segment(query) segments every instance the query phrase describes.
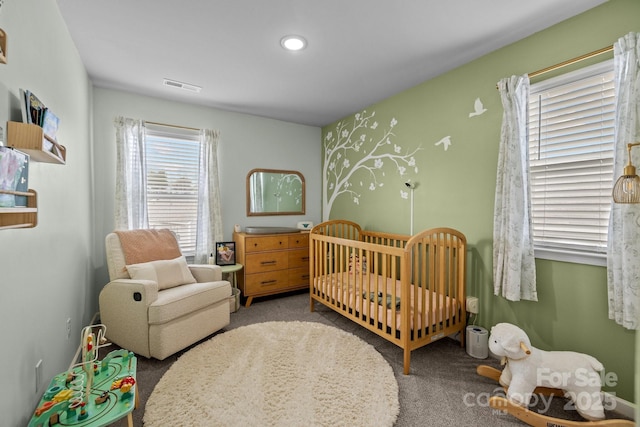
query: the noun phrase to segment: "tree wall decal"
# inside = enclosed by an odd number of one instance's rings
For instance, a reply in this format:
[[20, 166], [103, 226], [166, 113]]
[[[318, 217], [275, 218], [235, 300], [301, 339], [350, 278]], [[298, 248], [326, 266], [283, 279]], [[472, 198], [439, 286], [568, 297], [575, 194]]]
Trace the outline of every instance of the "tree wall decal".
[[[354, 204], [358, 205], [362, 195], [355, 189], [352, 181], [356, 173], [364, 172], [368, 180], [368, 190], [373, 191], [384, 185], [383, 179], [390, 168], [385, 162], [393, 164], [396, 172], [402, 177], [406, 174], [408, 168], [413, 168], [413, 172], [417, 173], [418, 169], [414, 155], [420, 150], [420, 146], [412, 151], [406, 150], [391, 140], [395, 137], [394, 129], [398, 123], [394, 117], [390, 120], [388, 128], [378, 130], [379, 124], [374, 120], [375, 111], [368, 113], [365, 109], [360, 113], [355, 114], [352, 121], [339, 121], [334, 130], [328, 131], [324, 138], [323, 189], [323, 220], [328, 220], [334, 202], [340, 195], [349, 195]], [[401, 190], [400, 197], [406, 199], [403, 195]]]

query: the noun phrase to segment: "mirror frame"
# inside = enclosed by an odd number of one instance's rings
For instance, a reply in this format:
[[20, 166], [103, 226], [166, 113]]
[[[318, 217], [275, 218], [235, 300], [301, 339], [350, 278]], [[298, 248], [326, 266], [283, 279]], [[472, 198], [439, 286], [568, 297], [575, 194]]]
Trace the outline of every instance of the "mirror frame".
[[[306, 210], [306, 200], [305, 179], [301, 172], [290, 170], [264, 169], [260, 168], [250, 170], [246, 177], [246, 212], [247, 216], [265, 216], [288, 215], [304, 215]], [[251, 211], [251, 176], [255, 173], [293, 174], [296, 175], [300, 178], [301, 184], [301, 209], [297, 211], [269, 212], [255, 212]]]

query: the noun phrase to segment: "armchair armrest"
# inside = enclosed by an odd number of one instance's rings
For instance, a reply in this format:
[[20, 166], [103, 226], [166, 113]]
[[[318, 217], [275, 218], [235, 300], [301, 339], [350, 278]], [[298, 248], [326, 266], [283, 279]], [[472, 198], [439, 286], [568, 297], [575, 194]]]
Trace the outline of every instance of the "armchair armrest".
[[198, 283], [222, 281], [222, 271], [221, 267], [217, 265], [201, 264], [190, 264], [189, 268], [194, 277]]
[[151, 280], [116, 279], [106, 284], [100, 294], [100, 302], [106, 304], [117, 304], [123, 307], [129, 304], [138, 304], [147, 307], [152, 303], [157, 300], [158, 294], [158, 286], [156, 282]]
[[104, 286], [99, 296], [99, 302], [101, 323], [106, 324], [106, 338], [138, 354], [150, 357], [149, 340], [149, 306], [158, 299], [158, 286], [156, 282], [151, 280], [115, 279]]

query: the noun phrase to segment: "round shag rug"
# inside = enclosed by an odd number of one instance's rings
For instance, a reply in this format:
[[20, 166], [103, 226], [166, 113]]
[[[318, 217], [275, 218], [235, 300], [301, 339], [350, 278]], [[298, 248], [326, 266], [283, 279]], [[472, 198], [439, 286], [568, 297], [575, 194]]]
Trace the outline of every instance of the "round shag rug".
[[147, 402], [143, 420], [145, 427], [175, 426], [392, 426], [399, 412], [398, 385], [391, 367], [373, 347], [354, 335], [334, 327], [312, 322], [266, 322], [237, 328], [216, 336], [182, 355], [169, 369], [159, 381]]

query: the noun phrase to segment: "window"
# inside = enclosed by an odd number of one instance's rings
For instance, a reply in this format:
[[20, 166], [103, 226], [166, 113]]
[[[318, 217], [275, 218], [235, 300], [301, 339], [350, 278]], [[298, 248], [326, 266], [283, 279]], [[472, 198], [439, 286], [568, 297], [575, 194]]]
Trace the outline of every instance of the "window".
[[219, 139], [219, 131], [210, 129], [195, 129], [150, 123], [141, 120], [118, 116], [113, 120], [116, 131], [117, 160], [116, 173], [115, 229], [131, 229], [165, 227], [176, 232], [182, 253], [193, 263], [206, 263], [214, 247], [215, 242], [222, 239], [217, 151]]
[[147, 207], [149, 228], [168, 228], [176, 233], [182, 253], [189, 258], [195, 255], [197, 228], [199, 165], [199, 156], [200, 146], [198, 132], [192, 130], [162, 126], [157, 126], [147, 123], [145, 127], [146, 172], [147, 178]]
[[612, 60], [531, 85], [529, 104], [529, 152], [533, 235], [536, 257], [605, 266], [606, 260], [607, 236], [613, 178], [614, 132], [614, 112], [615, 102]]

